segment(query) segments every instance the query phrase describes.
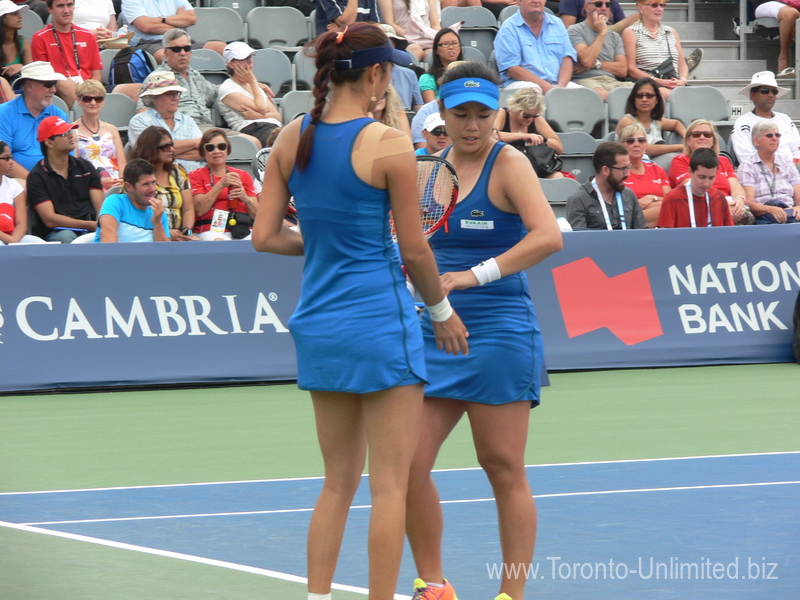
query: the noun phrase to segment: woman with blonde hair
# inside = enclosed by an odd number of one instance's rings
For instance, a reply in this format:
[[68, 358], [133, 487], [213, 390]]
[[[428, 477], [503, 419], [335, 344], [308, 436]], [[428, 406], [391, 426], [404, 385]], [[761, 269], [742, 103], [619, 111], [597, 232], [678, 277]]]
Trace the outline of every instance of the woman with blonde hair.
[[628, 76], [637, 79], [652, 77], [662, 87], [661, 92], [666, 99], [672, 89], [686, 85], [689, 71], [677, 31], [671, 27], [663, 24], [662, 20], [666, 4], [664, 0], [637, 0], [637, 7], [640, 14], [640, 20], [624, 30], [621, 34], [627, 60]]
[[719, 164], [716, 177], [713, 186], [721, 191], [728, 199], [731, 213], [736, 224], [747, 224], [754, 221], [753, 217], [745, 208], [745, 192], [736, 175], [735, 170], [727, 156], [720, 155], [719, 143], [717, 130], [712, 122], [705, 119], [697, 119], [687, 127], [683, 145], [683, 152], [674, 157], [671, 163], [669, 171], [670, 185], [674, 188], [686, 181], [691, 175], [689, 163], [692, 152], [700, 148], [710, 148], [718, 156]]
[[620, 142], [628, 149], [631, 166], [630, 173], [625, 181], [626, 186], [634, 192], [642, 208], [648, 227], [655, 228], [657, 223], [663, 197], [671, 190], [667, 173], [660, 166], [653, 162], [643, 160], [647, 149], [647, 139], [645, 129], [639, 124], [631, 124], [620, 131]]
[[78, 104], [82, 110], [82, 114], [75, 122], [78, 126], [77, 155], [89, 161], [101, 171], [101, 180], [104, 190], [116, 185], [122, 185], [121, 175], [127, 163], [123, 145], [119, 131], [114, 125], [100, 120], [99, 116], [105, 102], [106, 90], [102, 83], [93, 79], [89, 79], [80, 84], [76, 90]]
[[401, 100], [394, 87], [390, 84], [387, 89], [385, 94], [372, 111], [372, 115], [374, 119], [390, 127], [401, 130], [410, 137], [411, 135], [410, 123], [401, 102]]
[[[497, 111], [494, 126], [494, 133], [496, 138], [520, 149], [532, 145], [547, 145], [558, 154], [563, 153], [563, 145], [557, 134], [542, 115], [546, 107], [543, 94], [538, 87], [526, 87], [516, 91], [508, 100], [507, 107]], [[559, 172], [551, 174], [548, 178], [560, 178], [564, 175]]]

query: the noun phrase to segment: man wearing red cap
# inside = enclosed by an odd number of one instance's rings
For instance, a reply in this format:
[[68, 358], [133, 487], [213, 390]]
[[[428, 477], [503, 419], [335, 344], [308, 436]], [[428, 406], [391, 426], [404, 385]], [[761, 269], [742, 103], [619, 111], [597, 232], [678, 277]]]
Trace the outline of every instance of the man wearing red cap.
[[[96, 231], [97, 225], [97, 216], [103, 201], [102, 185], [98, 171], [89, 161], [70, 155], [76, 144], [75, 136], [72, 130], [78, 127], [57, 116], [49, 116], [41, 122], [37, 135], [44, 158], [35, 165], [28, 175], [27, 184], [28, 203], [35, 211], [33, 229], [36, 235], [50, 242], [70, 243], [83, 234]], [[92, 241], [92, 236], [86, 236], [85, 241]]]

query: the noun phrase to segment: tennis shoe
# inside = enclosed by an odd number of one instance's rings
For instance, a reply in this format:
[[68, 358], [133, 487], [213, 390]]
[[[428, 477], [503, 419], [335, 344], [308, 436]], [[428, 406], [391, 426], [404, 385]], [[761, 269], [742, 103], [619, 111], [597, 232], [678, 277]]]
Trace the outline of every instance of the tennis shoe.
[[414, 594], [412, 600], [458, 600], [453, 586], [445, 579], [443, 587], [437, 587], [428, 585], [424, 580], [417, 578], [414, 582]]

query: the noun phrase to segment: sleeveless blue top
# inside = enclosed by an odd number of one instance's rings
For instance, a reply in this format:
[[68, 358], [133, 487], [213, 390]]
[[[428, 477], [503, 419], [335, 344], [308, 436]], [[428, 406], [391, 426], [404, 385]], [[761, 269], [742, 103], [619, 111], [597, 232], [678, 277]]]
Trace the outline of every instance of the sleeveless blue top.
[[[301, 389], [363, 393], [424, 381], [426, 375], [419, 322], [389, 229], [389, 199], [387, 191], [372, 187], [359, 178], [352, 166], [352, 153], [356, 137], [373, 119], [362, 118], [342, 123], [316, 123], [311, 158], [304, 171], [293, 170], [288, 183], [295, 201], [304, 242], [305, 261], [300, 301], [288, 324], [296, 346], [298, 361], [298, 385]], [[310, 115], [305, 116], [303, 130], [310, 121]]]
[[[527, 275], [521, 271], [482, 286], [452, 291], [449, 295], [450, 302], [469, 330], [469, 355], [453, 356], [437, 351], [428, 313], [423, 318], [426, 359], [430, 384], [426, 389], [426, 396], [452, 398], [489, 404], [500, 404], [524, 399], [538, 405], [541, 370], [544, 358], [540, 332], [529, 293]], [[490, 201], [488, 192], [489, 180], [496, 158], [506, 144], [498, 141], [491, 150], [477, 182], [469, 194], [458, 202], [448, 221], [447, 231], [442, 227], [430, 239], [440, 272], [464, 271], [488, 259], [503, 253], [520, 241], [528, 233], [519, 215], [500, 210]], [[449, 148], [442, 154], [446, 159]]]

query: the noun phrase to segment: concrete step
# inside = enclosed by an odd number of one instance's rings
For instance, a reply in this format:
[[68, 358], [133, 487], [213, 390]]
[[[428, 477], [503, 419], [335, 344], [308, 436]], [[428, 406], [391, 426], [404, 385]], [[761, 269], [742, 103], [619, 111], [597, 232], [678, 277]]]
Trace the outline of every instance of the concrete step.
[[732, 78], [751, 78], [752, 74], [766, 69], [766, 61], [762, 60], [710, 60], [707, 55], [704, 55], [704, 59], [692, 74], [692, 78], [717, 78], [721, 77]]
[[[664, 10], [663, 17], [662, 17], [664, 21], [681, 21], [685, 22], [688, 21], [688, 4], [679, 2], [669, 2]], [[636, 14], [638, 11], [636, 2], [621, 2], [620, 5], [623, 11], [627, 15]]]
[[681, 40], [687, 39], [700, 40], [714, 40], [714, 24], [711, 22], [666, 22], [665, 20], [664, 24], [673, 27], [677, 32]]
[[685, 55], [690, 54], [693, 50], [699, 47], [704, 48], [704, 60], [738, 60], [739, 56], [739, 42], [730, 40], [682, 40], [681, 42]]

